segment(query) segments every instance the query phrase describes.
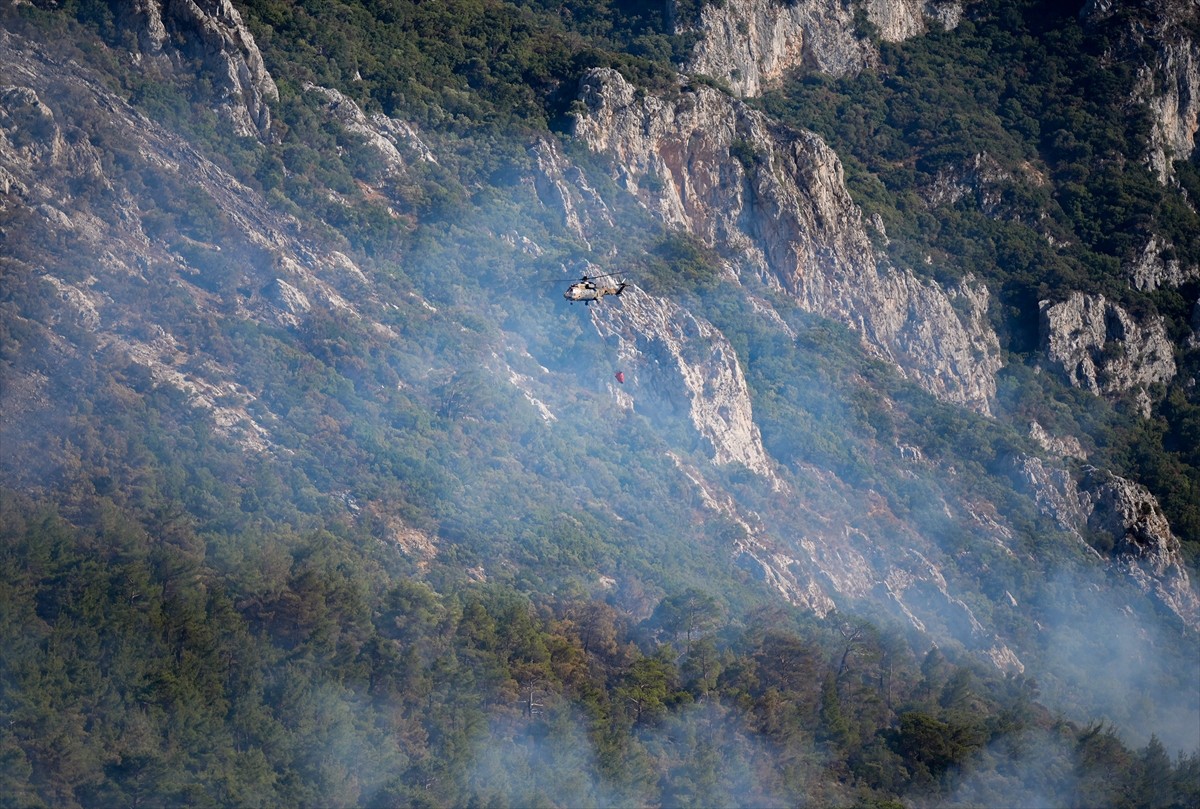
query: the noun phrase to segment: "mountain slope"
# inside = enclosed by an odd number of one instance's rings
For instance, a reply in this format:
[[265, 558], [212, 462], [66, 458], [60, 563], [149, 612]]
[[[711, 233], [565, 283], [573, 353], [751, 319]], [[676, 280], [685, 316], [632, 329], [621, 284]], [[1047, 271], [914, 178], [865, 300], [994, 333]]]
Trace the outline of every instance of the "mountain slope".
[[[1060, 136], [1031, 145], [1005, 128], [996, 157], [944, 139], [904, 152], [897, 122], [870, 152], [861, 129], [815, 118], [825, 100], [898, 117], [900, 94], [872, 102], [857, 83], [910, 92], [924, 48], [969, 51], [1004, 27], [983, 3], [952, 28], [896, 47], [850, 35], [879, 57], [836, 81], [811, 74], [753, 104], [670, 68], [713, 46], [707, 8], [637, 13], [624, 4], [582, 3], [556, 16], [537, 2], [330, 8], [261, 3], [8, 9], [2, 37], [3, 416], [7, 640], [22, 650], [5, 669], [7, 785], [31, 804], [201, 800], [180, 773], [204, 772], [212, 803], [462, 803], [471, 798], [568, 803], [681, 803], [753, 789], [756, 803], [977, 799], [1004, 788], [986, 775], [1023, 766], [1014, 739], [1046, 746], [1070, 773], [1043, 794], [1085, 786], [1100, 805], [1161, 762], [1162, 744], [1191, 751], [1200, 703], [1194, 682], [1200, 606], [1192, 580], [1195, 393], [1186, 306], [1196, 259], [1186, 244], [1188, 161], [1173, 164], [1175, 181], [1127, 161], [1157, 189], [1141, 247], [1070, 218], [1096, 209], [1104, 175], [1073, 185]], [[581, 308], [558, 297], [578, 276], [612, 272], [634, 281], [622, 296]], [[1137, 259], [1167, 293], [1085, 273]], [[1194, 787], [1194, 757], [1166, 765], [1173, 801]], [[1020, 274], [1043, 257], [1060, 275], [1045, 291]], [[972, 225], [991, 233], [988, 247], [950, 259]], [[1135, 753], [1102, 726], [1055, 724], [1054, 710], [1073, 722], [1113, 721]], [[1032, 234], [1044, 241], [1022, 265], [1006, 257]], [[545, 762], [579, 777], [536, 785]]]

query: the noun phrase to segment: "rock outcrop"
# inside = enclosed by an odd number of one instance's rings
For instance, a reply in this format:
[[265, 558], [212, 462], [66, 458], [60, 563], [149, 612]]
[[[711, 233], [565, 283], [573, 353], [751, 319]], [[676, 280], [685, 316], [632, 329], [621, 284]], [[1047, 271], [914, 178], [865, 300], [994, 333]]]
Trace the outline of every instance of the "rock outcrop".
[[[731, 0], [704, 5], [699, 26], [701, 37], [686, 68], [687, 72], [702, 74], [718, 79], [742, 96], [756, 96], [790, 71], [800, 69], [838, 76], [853, 74], [878, 62], [878, 54], [868, 38], [855, 27], [854, 5], [836, 0]], [[868, 0], [864, 5], [867, 17], [884, 41], [898, 41], [926, 32], [930, 20], [943, 27], [954, 27], [962, 14], [960, 2], [927, 2], [923, 0]]]
[[726, 83], [742, 96], [756, 96], [768, 85], [780, 79], [786, 71], [802, 67], [836, 76], [856, 73], [877, 58], [870, 43], [855, 31], [853, 13], [848, 5], [830, 0], [802, 0], [792, 3], [780, 3], [775, 0], [733, 0], [723, 3], [705, 5], [700, 23], [701, 37], [686, 68], [688, 72], [707, 75]]
[[1153, 123], [1150, 139], [1149, 163], [1164, 183], [1173, 176], [1172, 161], [1189, 159], [1195, 150], [1200, 106], [1200, 42], [1173, 31], [1164, 35], [1155, 63], [1143, 69], [1139, 94], [1150, 111]]
[[286, 326], [298, 326], [302, 321], [303, 317], [311, 311], [312, 305], [307, 296], [299, 289], [282, 279], [275, 278], [262, 291], [263, 297], [277, 310], [279, 323]]
[[993, 216], [1001, 206], [1004, 189], [1014, 180], [1012, 174], [1006, 170], [988, 153], [978, 153], [957, 165], [945, 165], [940, 168], [931, 183], [921, 190], [921, 195], [931, 207], [942, 206], [952, 206], [964, 199], [969, 199], [979, 210]]
[[[5, 179], [3, 194], [18, 194], [29, 203], [49, 204], [55, 198], [50, 188], [41, 181], [43, 172], [63, 171], [106, 189], [110, 188], [104, 176], [99, 157], [89, 142], [68, 141], [52, 109], [44, 103], [35, 88], [23, 85], [0, 86], [0, 168]], [[14, 74], [11, 79], [20, 80]]]
[[802, 307], [856, 328], [871, 351], [894, 364], [941, 398], [988, 413], [1000, 362], [998, 340], [988, 323], [989, 294], [983, 285], [969, 278], [949, 290], [880, 264], [870, 245], [861, 213], [845, 188], [840, 160], [815, 133], [776, 131], [765, 116], [709, 87], [684, 85], [675, 98], [639, 97], [616, 70], [592, 70], [581, 82], [582, 111], [575, 117], [574, 136], [613, 159], [614, 178], [667, 224], [687, 230], [707, 245], [727, 253], [740, 272], [753, 274], [795, 296]]
[[615, 225], [611, 212], [603, 198], [590, 184], [583, 171], [566, 159], [557, 143], [549, 140], [540, 140], [528, 149], [536, 171], [532, 182], [540, 202], [550, 210], [559, 212], [563, 226], [590, 249], [589, 233], [594, 233], [600, 228], [611, 228]]
[[210, 76], [219, 95], [218, 102], [237, 135], [262, 137], [268, 135], [271, 119], [270, 104], [278, 101], [278, 88], [266, 68], [257, 44], [230, 0], [132, 0], [125, 13], [125, 24], [136, 32], [141, 55], [152, 59], [165, 57], [180, 70], [192, 71], [196, 62], [205, 74]]
[[932, 25], [951, 30], [960, 22], [963, 12], [962, 3], [955, 0], [865, 0], [864, 5], [869, 22], [874, 25], [881, 39], [888, 42], [897, 42], [926, 33]]
[[322, 100], [329, 115], [348, 131], [362, 137], [379, 156], [381, 163], [380, 174], [386, 177], [403, 176], [413, 162], [437, 163], [435, 155], [422, 139], [412, 124], [377, 112], [367, 116], [358, 104], [337, 90], [306, 83], [303, 90]]
[[1160, 242], [1158, 236], [1151, 236], [1137, 259], [1131, 263], [1127, 269], [1131, 285], [1141, 291], [1154, 291], [1161, 288], [1174, 288], [1200, 277], [1200, 266], [1185, 266], [1177, 259], [1164, 256], [1167, 246]]
[[1101, 296], [1092, 296], [1077, 292], [1065, 301], [1054, 303], [1045, 300], [1040, 303], [1043, 353], [1049, 366], [1060, 373], [1071, 384], [1097, 394], [1117, 395], [1136, 390], [1142, 412], [1148, 416], [1149, 404], [1147, 389], [1152, 384], [1170, 382], [1176, 372], [1173, 350], [1161, 317], [1141, 325], [1125, 310]]
[[1193, 630], [1200, 630], [1200, 601], [1191, 587], [1188, 574], [1181, 557], [1180, 544], [1154, 496], [1142, 485], [1099, 470], [1091, 470], [1085, 482], [1093, 501], [1093, 510], [1089, 520], [1089, 527], [1110, 533], [1116, 540], [1113, 553], [1118, 565], [1146, 592], [1155, 596]]
[[715, 326], [670, 301], [647, 294], [632, 286], [623, 293], [618, 304], [593, 307], [593, 319], [602, 335], [616, 342], [616, 353], [630, 378], [630, 386], [656, 406], [671, 409], [682, 403], [696, 432], [709, 444], [715, 464], [739, 463], [759, 475], [773, 479], [771, 465], [762, 446], [758, 428], [754, 423], [748, 388], [734, 349]]
[[1190, 579], [1181, 554], [1179, 539], [1175, 536], [1156, 498], [1142, 485], [1094, 467], [1087, 467], [1078, 481], [1063, 467], [1024, 455], [1014, 460], [1013, 480], [1033, 494], [1039, 509], [1084, 544], [1088, 537], [1101, 537], [1111, 544], [1104, 555], [1143, 591], [1154, 597], [1193, 630], [1200, 630], [1200, 601], [1190, 584]]
[[1029, 435], [1046, 453], [1063, 461], [1069, 458], [1080, 460], [1087, 460], [1087, 454], [1078, 438], [1072, 435], [1060, 436], [1051, 436], [1038, 421], [1031, 421], [1029, 431]]
[[[1151, 115], [1152, 126], [1147, 160], [1162, 182], [1168, 182], [1173, 176], [1172, 161], [1189, 159], [1195, 153], [1197, 132], [1200, 127], [1200, 7], [1194, 2], [1174, 2], [1170, 0], [1153, 0], [1139, 4], [1137, 11], [1128, 15], [1125, 29], [1118, 32], [1121, 52], [1112, 54], [1111, 58], [1126, 61], [1133, 58], [1138, 64], [1138, 87], [1132, 100], [1144, 104]], [[1089, 0], [1079, 14], [1086, 24], [1096, 26], [1111, 23], [1122, 8], [1133, 5], [1122, 0]], [[1142, 56], [1148, 51], [1151, 55], [1148, 60]]]
[[1080, 491], [1075, 479], [1063, 464], [1050, 462], [1037, 457], [1023, 455], [1013, 458], [1011, 476], [1018, 487], [1031, 493], [1041, 513], [1054, 519], [1060, 528], [1074, 535], [1079, 542], [1084, 543], [1083, 531], [1091, 511], [1090, 504]]

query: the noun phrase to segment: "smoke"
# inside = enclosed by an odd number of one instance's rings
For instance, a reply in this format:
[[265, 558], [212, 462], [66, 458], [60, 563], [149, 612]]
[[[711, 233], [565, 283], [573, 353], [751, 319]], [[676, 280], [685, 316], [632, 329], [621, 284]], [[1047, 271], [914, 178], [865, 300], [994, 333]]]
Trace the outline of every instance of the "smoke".
[[[640, 487], [623, 502], [618, 498], [621, 481], [651, 481], [661, 468], [623, 431], [615, 434], [604, 424], [601, 397], [591, 396], [611, 373], [608, 351], [579, 308], [563, 313], [560, 287], [532, 292], [513, 284], [531, 264], [540, 270], [553, 264], [480, 237], [459, 258], [456, 243], [431, 247], [410, 270], [441, 311], [427, 321], [392, 322], [407, 338], [392, 360], [415, 398], [437, 411], [437, 388], [424, 373], [431, 364], [448, 374], [483, 368], [464, 392], [447, 385], [445, 396], [479, 410], [446, 416], [479, 440], [480, 456], [429, 455], [417, 463], [397, 453], [394, 475], [415, 478], [426, 498], [442, 504], [441, 514], [462, 511], [463, 536], [486, 536], [488, 551], [502, 556], [487, 513], [512, 502], [514, 482], [537, 484], [571, 504], [574, 489], [619, 503], [627, 513], [643, 507], [642, 522], [676, 542], [652, 561], [661, 567], [684, 555], [686, 514], [675, 506], [672, 490]], [[476, 756], [464, 778], [470, 792], [486, 804], [584, 806], [707, 803], [714, 805], [792, 805], [797, 799], [755, 764], [775, 759], [763, 740], [740, 729], [723, 707], [710, 703], [676, 711], [655, 727], [638, 728], [629, 744], [604, 744], [609, 728], [594, 729], [578, 711], [558, 705], [535, 717], [494, 716], [475, 744]], [[1028, 605], [1029, 672], [1041, 680], [1043, 702], [1080, 722], [1106, 718], [1138, 745], [1155, 733], [1171, 751], [1200, 749], [1200, 687], [1195, 680], [1200, 652], [1197, 638], [1150, 609], [1141, 593], [1096, 571], [1061, 571], [1037, 588], [1038, 599]], [[724, 298], [731, 340], [738, 346], [754, 345], [760, 365], [778, 370], [749, 376], [758, 384], [755, 412], [769, 450], [785, 465], [830, 470], [848, 484], [834, 491], [799, 485], [802, 494], [820, 489], [800, 514], [867, 528], [863, 535], [910, 539], [880, 532], [858, 512], [858, 493], [888, 484], [896, 488], [892, 503], [955, 491], [936, 468], [886, 459], [899, 437], [877, 391], [842, 382], [869, 368], [856, 341], [811, 316], [793, 316], [804, 327], [796, 340], [768, 327], [749, 305]], [[275, 695], [289, 730], [311, 741], [310, 750], [296, 752], [314, 782], [329, 785], [329, 795], [370, 794], [404, 768], [403, 754], [376, 723], [372, 708], [341, 686], [323, 683]], [[969, 804], [1055, 805], [1073, 790], [1067, 749], [1049, 735], [1030, 734], [990, 747], [985, 755], [1000, 763], [965, 777], [952, 801]], [[0, 444], [28, 446], [57, 437], [43, 405], [51, 389], [37, 376], [7, 372], [0, 382]], [[496, 220], [456, 225], [463, 232], [531, 232], [549, 244], [562, 237], [517, 215], [503, 221], [500, 213], [526, 202], [506, 199], [495, 203]], [[524, 398], [490, 396], [506, 382], [504, 349], [512, 349], [526, 396], [544, 403], [559, 419], [552, 429], [538, 420]], [[955, 541], [962, 539], [932, 496], [912, 524], [932, 542], [931, 525]], [[493, 448], [507, 448], [508, 427], [527, 423], [532, 446], [516, 471]], [[50, 452], [16, 454], [4, 473], [51, 479]], [[351, 385], [333, 398], [350, 421], [376, 417]], [[934, 626], [953, 627], [963, 622], [961, 605], [929, 598], [926, 611], [944, 610]], [[824, 783], [819, 754], [810, 761], [785, 763], [813, 783]], [[901, 568], [883, 538], [874, 545], [882, 560], [874, 573]], [[664, 418], [637, 420], [669, 439], [679, 434]], [[622, 555], [631, 556], [637, 535], [627, 528]], [[584, 549], [598, 556], [612, 552], [597, 539]], [[553, 431], [562, 444], [542, 440], [539, 430]], [[621, 561], [645, 575], [650, 563]], [[958, 549], [946, 544], [942, 568]], [[69, 413], [61, 403], [54, 406], [57, 420]], [[124, 287], [105, 277], [108, 293]], [[515, 408], [525, 408], [524, 423], [513, 416]], [[556, 370], [539, 374], [539, 362]], [[972, 605], [986, 599], [969, 592]]]
[[1153, 609], [1143, 594], [1130, 584], [1105, 578], [1100, 570], [1089, 573], [1061, 569], [1048, 584], [1040, 612], [1045, 616], [1041, 628], [1040, 663], [1052, 676], [1043, 679], [1043, 702], [1080, 721], [1107, 720], [1116, 726], [1130, 745], [1142, 746], [1154, 735], [1171, 751], [1188, 753], [1200, 749], [1200, 682], [1196, 676], [1200, 666], [1200, 638], [1171, 617]]
[[[633, 728], [591, 726], [599, 733], [588, 734], [589, 720], [567, 705], [552, 706], [541, 716], [496, 717], [475, 744], [477, 754], [463, 785], [473, 801], [492, 806], [550, 806], [591, 807], [642, 806], [782, 807], [803, 805], [804, 799], [781, 788], [774, 766], [777, 759], [762, 739], [739, 728], [731, 711], [714, 701], [677, 709], [656, 724]], [[790, 774], [813, 786], [824, 777], [819, 761], [824, 758], [816, 754], [810, 763], [793, 763]]]
[[482, 804], [520, 806], [548, 805], [580, 807], [621, 805], [634, 796], [606, 787], [599, 773], [594, 749], [585, 732], [586, 721], [570, 708], [558, 708], [544, 716], [526, 717], [494, 717], [483, 736], [475, 741], [476, 756], [465, 778], [465, 791]]
[[1078, 805], [1081, 783], [1076, 773], [1072, 747], [1067, 741], [1049, 732], [1034, 730], [1004, 738], [986, 748], [963, 774], [949, 797], [932, 801], [913, 798], [911, 802], [918, 806], [928, 805], [942, 807], [1061, 807]]

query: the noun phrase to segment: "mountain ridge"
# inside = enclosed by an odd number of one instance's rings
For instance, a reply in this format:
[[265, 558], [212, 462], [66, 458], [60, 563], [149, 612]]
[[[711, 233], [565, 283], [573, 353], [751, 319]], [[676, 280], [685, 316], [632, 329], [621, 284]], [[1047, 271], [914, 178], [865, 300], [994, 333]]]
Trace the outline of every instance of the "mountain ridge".
[[[852, 197], [838, 155], [820, 135], [781, 125], [696, 76], [637, 84], [610, 67], [581, 69], [570, 134], [539, 130], [509, 142], [470, 128], [470, 92], [444, 90], [459, 111], [445, 130], [364, 109], [341, 90], [268, 75], [280, 101], [219, 82], [187, 102], [167, 71], [142, 84], [138, 66], [106, 78], [94, 67], [52, 56], [34, 38], [65, 24], [56, 11], [25, 19], [9, 9], [12, 30], [0, 32], [6, 74], [20, 81], [2, 95], [5, 282], [4, 430], [5, 486], [58, 504], [79, 529], [114, 509], [176, 543], [208, 588], [241, 592], [228, 615], [250, 622], [279, 649], [307, 648], [310, 604], [380, 604], [335, 586], [316, 603], [297, 596], [305, 582], [339, 582], [337, 570], [385, 569], [346, 586], [396, 589], [405, 604], [422, 602], [405, 578], [427, 583], [441, 605], [485, 587], [475, 613], [440, 612], [468, 635], [505, 610], [504, 586], [545, 610], [612, 610], [628, 623], [625, 652], [606, 652], [647, 733], [662, 716], [641, 707], [650, 678], [679, 665], [717, 666], [693, 656], [693, 635], [709, 638], [712, 611], [723, 612], [732, 638], [777, 596], [819, 621], [814, 648], [856, 636], [849, 622], [876, 620], [929, 657], [930, 690], [941, 648], [961, 667], [987, 660], [989, 684], [1036, 671], [1046, 701], [1078, 719], [1115, 714], [1125, 733], [1186, 746], [1197, 695], [1140, 689], [1142, 718], [1120, 710], [1121, 682], [1078, 689], [1080, 662], [1121, 643], [1153, 673], [1185, 671], [1200, 617], [1184, 546], [1149, 488], [1078, 459], [1105, 446], [1060, 424], [1108, 424], [1126, 416], [1002, 346], [987, 280], [970, 275], [949, 284], [905, 268], [880, 248], [887, 235]], [[881, 800], [921, 783], [950, 790], [954, 781], [916, 740], [923, 725], [892, 711], [876, 734], [839, 728], [834, 705], [857, 688], [840, 679], [856, 641], [847, 641], [829, 693], [805, 695], [784, 666], [755, 669], [812, 709], [830, 749], [903, 757], [911, 783], [869, 786]], [[208, 10], [232, 30], [213, 55], [181, 49], [175, 68], [184, 86], [227, 65], [271, 64], [229, 4]], [[565, 285], [594, 269], [629, 274], [636, 287], [615, 301], [568, 309], [540, 286], [547, 275]], [[1131, 424], [1155, 424], [1166, 406], [1188, 413], [1178, 373], [1147, 376]], [[527, 708], [538, 701], [532, 666], [547, 658], [518, 644], [504, 654], [512, 682], [481, 698], [502, 725], [504, 689], [524, 689]], [[292, 532], [330, 532], [353, 553], [322, 569]], [[721, 653], [764, 660], [793, 641], [748, 630]], [[1107, 353], [1112, 328], [1100, 345], [1081, 348], [1105, 380], [1138, 349]], [[360, 614], [319, 625], [350, 638], [395, 630]], [[252, 542], [277, 571], [269, 592], [246, 583], [264, 576], [236, 561]], [[1030, 429], [1034, 389], [1062, 399], [1047, 428]], [[68, 27], [89, 49], [75, 58], [111, 65], [112, 51]], [[1181, 374], [1194, 373], [1195, 349], [1175, 344]], [[773, 697], [734, 677], [747, 694], [759, 712]], [[699, 674], [687, 699], [702, 699], [718, 682]], [[934, 720], [957, 727], [948, 690]], [[838, 802], [853, 780], [821, 777]], [[394, 762], [380, 768], [411, 787], [413, 775]], [[461, 650], [499, 648], [474, 634]], [[870, 660], [887, 657], [870, 629]], [[693, 619], [673, 618], [683, 593]]]

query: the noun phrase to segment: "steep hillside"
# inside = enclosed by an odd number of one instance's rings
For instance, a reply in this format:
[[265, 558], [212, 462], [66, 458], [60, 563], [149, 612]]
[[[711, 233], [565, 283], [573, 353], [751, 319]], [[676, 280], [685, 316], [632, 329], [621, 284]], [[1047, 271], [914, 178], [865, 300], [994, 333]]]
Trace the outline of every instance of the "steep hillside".
[[[1079, 799], [1086, 805], [1184, 806], [1200, 795], [1200, 594], [1200, 415], [1194, 71], [1198, 15], [1163, 6], [897, 2], [553, 3], [120, 2], [11, 5], [0, 13], [0, 618], [3, 791], [24, 805], [463, 805], [474, 801], [534, 805], [926, 805]], [[589, 306], [563, 300], [568, 284], [611, 274], [630, 286]]]

